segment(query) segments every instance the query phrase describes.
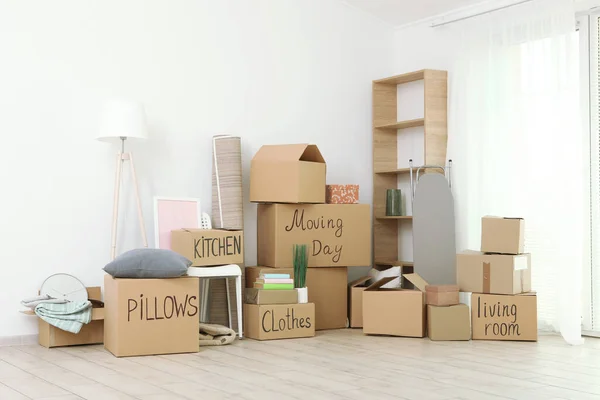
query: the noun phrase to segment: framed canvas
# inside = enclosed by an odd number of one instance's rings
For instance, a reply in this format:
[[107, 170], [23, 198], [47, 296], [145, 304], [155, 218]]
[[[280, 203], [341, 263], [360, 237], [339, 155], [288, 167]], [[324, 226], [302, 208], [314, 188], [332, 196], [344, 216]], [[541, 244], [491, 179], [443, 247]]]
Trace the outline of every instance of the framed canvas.
[[195, 198], [184, 198], [154, 197], [154, 217], [155, 239], [155, 247], [162, 249], [171, 249], [171, 231], [176, 229], [189, 228], [200, 228], [201, 224], [201, 207], [200, 200]]

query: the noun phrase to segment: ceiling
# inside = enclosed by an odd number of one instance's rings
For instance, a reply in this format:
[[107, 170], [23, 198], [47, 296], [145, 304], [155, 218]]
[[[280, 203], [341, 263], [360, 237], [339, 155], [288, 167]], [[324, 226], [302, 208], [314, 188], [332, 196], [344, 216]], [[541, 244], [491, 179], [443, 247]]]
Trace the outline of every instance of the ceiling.
[[402, 25], [422, 19], [446, 13], [450, 11], [483, 2], [482, 0], [345, 0], [346, 2], [396, 26]]

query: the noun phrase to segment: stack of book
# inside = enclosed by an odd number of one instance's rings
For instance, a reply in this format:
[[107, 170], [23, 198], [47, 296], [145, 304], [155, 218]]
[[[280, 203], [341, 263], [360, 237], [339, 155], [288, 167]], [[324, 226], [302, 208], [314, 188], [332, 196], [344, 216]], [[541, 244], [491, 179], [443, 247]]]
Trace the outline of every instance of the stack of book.
[[271, 290], [294, 290], [294, 281], [289, 274], [271, 273], [261, 273], [261, 274], [254, 284], [254, 289]]

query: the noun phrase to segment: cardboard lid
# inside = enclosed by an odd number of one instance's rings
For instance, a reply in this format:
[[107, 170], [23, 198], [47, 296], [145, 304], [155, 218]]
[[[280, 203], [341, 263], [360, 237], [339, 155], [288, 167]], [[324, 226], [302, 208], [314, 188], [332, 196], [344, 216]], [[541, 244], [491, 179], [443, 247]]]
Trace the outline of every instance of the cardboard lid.
[[371, 279], [373, 278], [369, 276], [367, 276], [356, 279], [348, 284], [349, 287], [355, 287], [365, 283]]
[[304, 144], [289, 144], [285, 145], [265, 145], [260, 148], [251, 161], [275, 161], [279, 162], [292, 161], [303, 161], [321, 163], [325, 163], [325, 161], [316, 145]]
[[458, 292], [459, 290], [459, 286], [457, 285], [427, 285], [426, 288], [426, 292]]
[[413, 273], [409, 274], [403, 274], [403, 278], [404, 277], [408, 280], [417, 288], [421, 291], [424, 292], [426, 291], [426, 286], [428, 286], [428, 284], [421, 276], [416, 273]]
[[483, 216], [482, 219], [510, 219], [523, 220], [523, 218], [521, 217], [503, 217], [487, 215], [485, 216]]
[[380, 288], [384, 285], [396, 279], [398, 279], [398, 276], [393, 276], [391, 277], [386, 277], [379, 280], [375, 282], [369, 286], [364, 290], [368, 291], [374, 291]]

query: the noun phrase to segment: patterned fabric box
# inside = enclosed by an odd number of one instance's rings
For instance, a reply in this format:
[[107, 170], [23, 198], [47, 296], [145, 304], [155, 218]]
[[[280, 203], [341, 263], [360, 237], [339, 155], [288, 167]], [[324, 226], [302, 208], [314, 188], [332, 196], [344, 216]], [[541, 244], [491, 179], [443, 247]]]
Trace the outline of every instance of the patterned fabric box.
[[326, 185], [326, 204], [357, 204], [359, 199], [359, 185]]

